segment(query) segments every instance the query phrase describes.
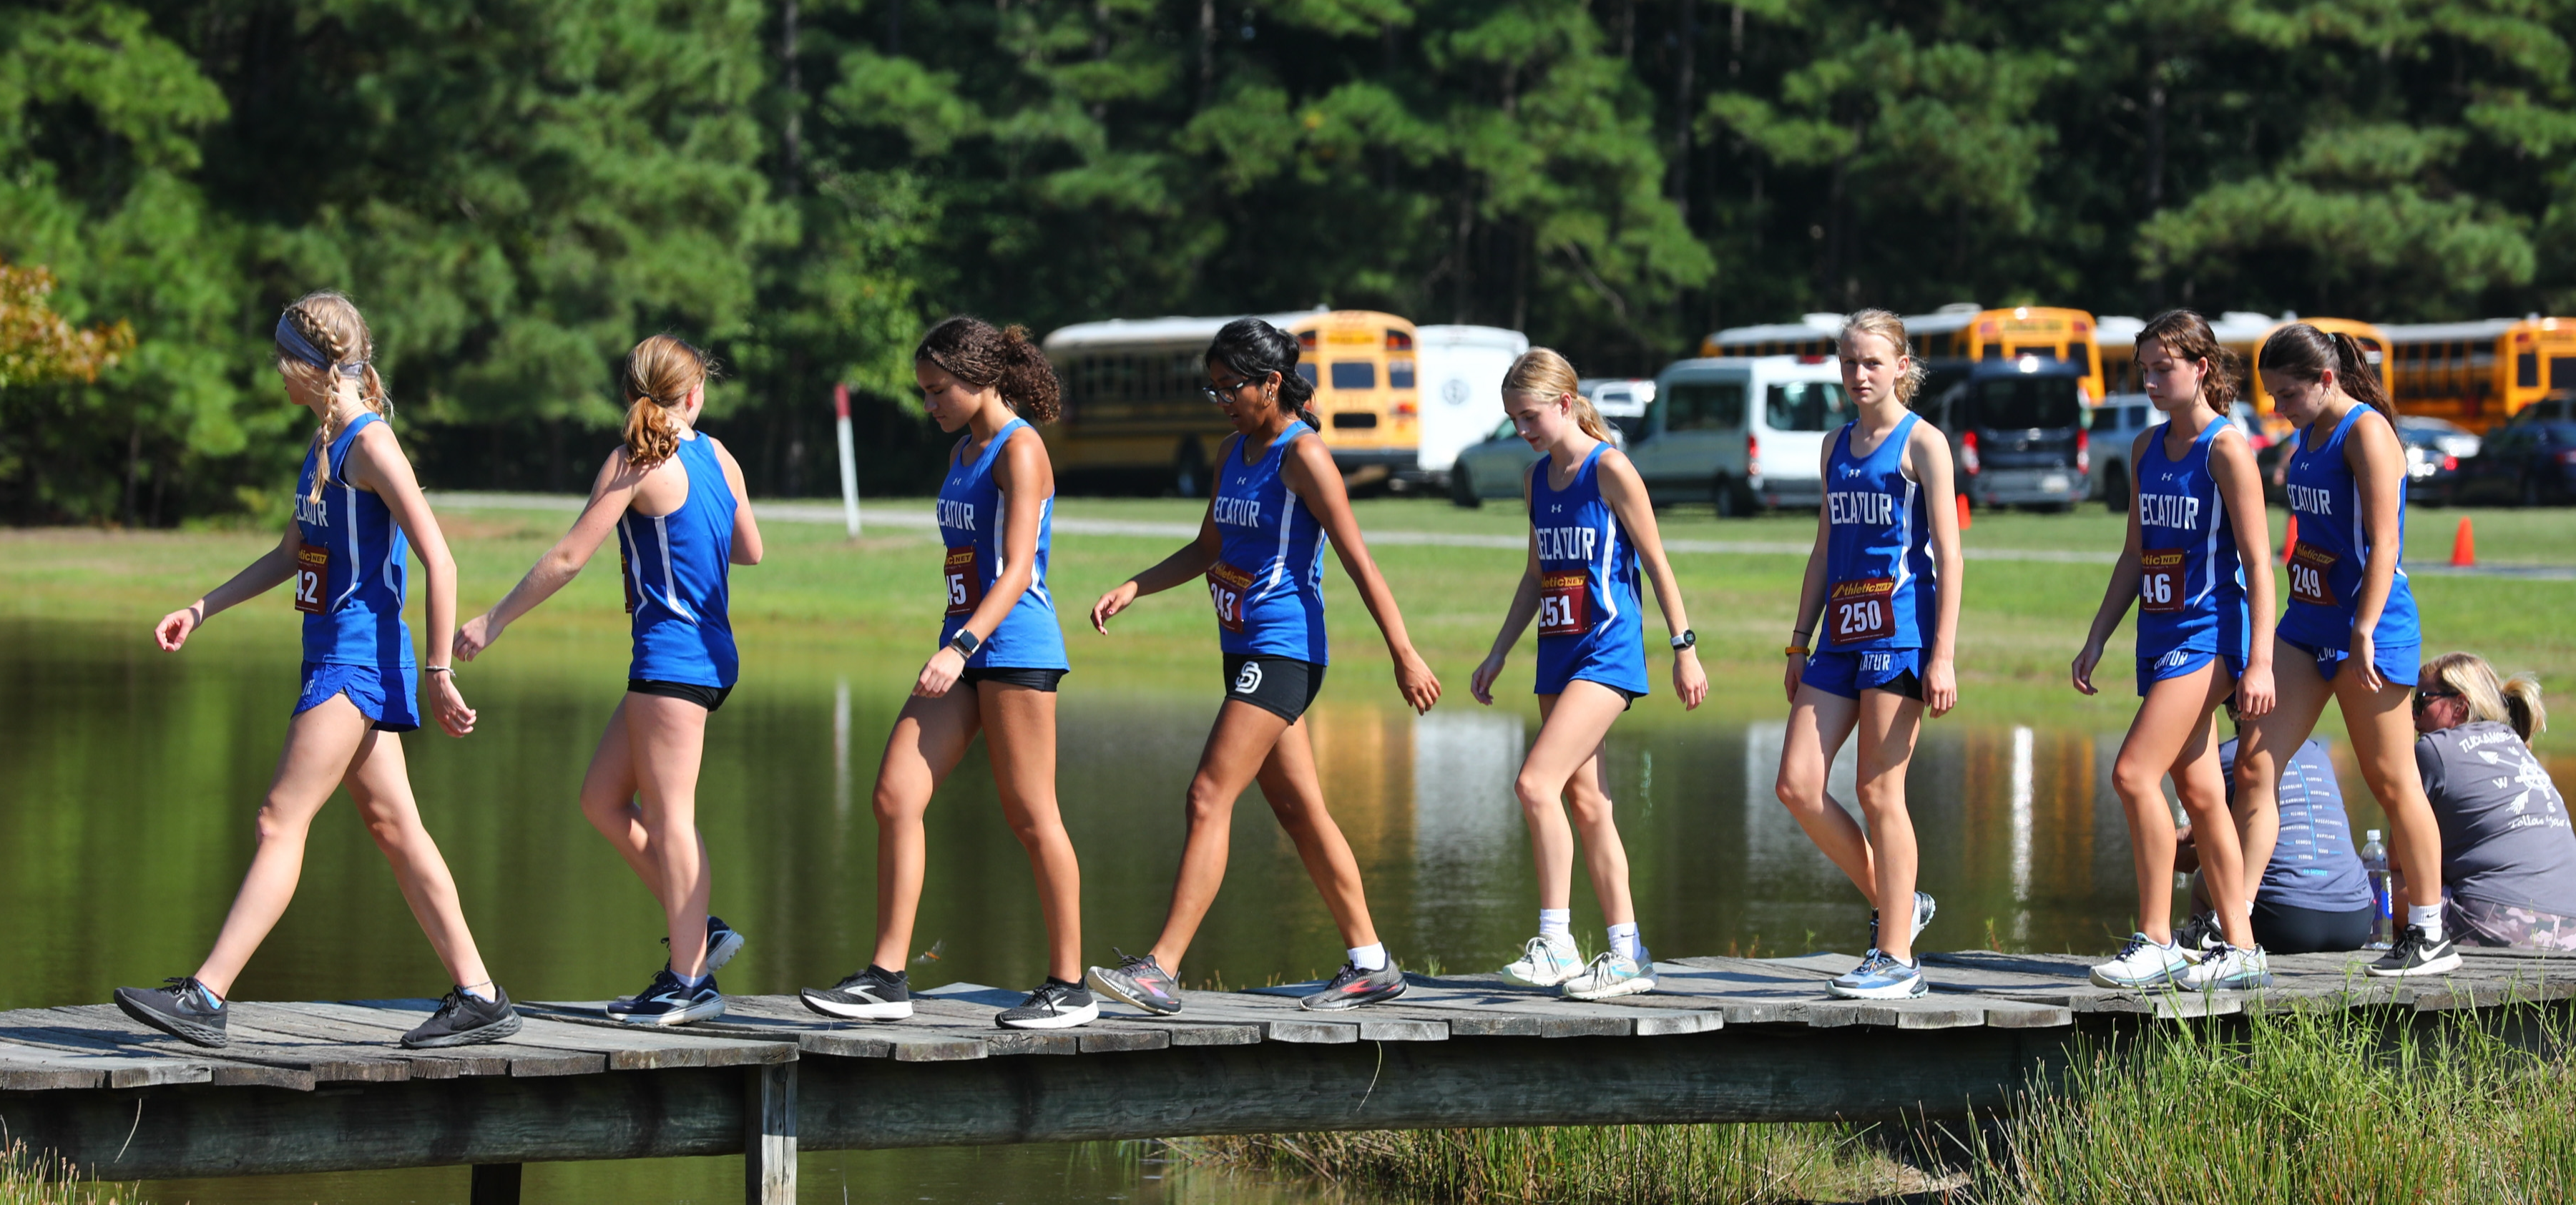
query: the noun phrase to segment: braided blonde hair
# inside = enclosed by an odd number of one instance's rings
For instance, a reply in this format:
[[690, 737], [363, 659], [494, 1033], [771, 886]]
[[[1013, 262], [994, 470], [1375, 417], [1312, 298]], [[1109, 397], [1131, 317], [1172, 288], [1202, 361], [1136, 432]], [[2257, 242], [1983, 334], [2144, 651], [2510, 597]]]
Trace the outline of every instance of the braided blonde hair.
[[[393, 409], [387, 389], [372, 363], [374, 352], [370, 330], [361, 312], [347, 296], [334, 290], [310, 292], [288, 306], [283, 316], [305, 340], [329, 362], [319, 370], [297, 358], [280, 354], [280, 365], [322, 374], [325, 388], [336, 390], [337, 378], [345, 375], [359, 377], [361, 402], [389, 423]], [[317, 440], [325, 455], [315, 474], [307, 502], [319, 504], [328, 473], [328, 450], [345, 428], [335, 405], [327, 409]]]

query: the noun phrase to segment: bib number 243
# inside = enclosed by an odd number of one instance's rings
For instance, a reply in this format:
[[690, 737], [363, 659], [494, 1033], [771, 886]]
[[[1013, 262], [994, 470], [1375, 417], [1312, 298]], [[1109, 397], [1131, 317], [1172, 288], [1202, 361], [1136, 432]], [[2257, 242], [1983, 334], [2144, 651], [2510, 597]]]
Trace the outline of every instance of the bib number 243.
[[1829, 629], [1836, 644], [1859, 643], [1893, 637], [1896, 633], [1892, 604], [1895, 581], [1891, 578], [1866, 578], [1841, 581], [1832, 584], [1828, 603]]
[[1245, 571], [1221, 562], [1210, 568], [1206, 578], [1216, 616], [1222, 629], [1227, 632], [1239, 634], [1244, 633], [1243, 604], [1245, 595], [1252, 585], [1251, 575]]

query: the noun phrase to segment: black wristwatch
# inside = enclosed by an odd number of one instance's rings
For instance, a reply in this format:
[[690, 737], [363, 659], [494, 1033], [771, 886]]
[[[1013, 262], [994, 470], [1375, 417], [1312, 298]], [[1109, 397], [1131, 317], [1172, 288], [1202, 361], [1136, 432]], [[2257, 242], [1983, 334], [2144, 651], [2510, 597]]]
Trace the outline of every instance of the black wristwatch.
[[1680, 635], [1670, 638], [1669, 644], [1672, 650], [1677, 651], [1694, 648], [1697, 642], [1695, 630], [1685, 629]]
[[961, 627], [949, 643], [949, 647], [953, 648], [963, 656], [971, 658], [977, 651], [982, 641], [969, 629]]

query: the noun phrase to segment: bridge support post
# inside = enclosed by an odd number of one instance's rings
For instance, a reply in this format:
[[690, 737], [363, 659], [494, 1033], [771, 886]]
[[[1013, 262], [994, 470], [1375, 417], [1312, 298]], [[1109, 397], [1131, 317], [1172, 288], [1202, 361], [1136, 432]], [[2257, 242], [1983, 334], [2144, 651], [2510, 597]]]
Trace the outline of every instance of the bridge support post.
[[469, 1196], [470, 1205], [520, 1205], [523, 1165], [516, 1163], [502, 1164], [477, 1164], [472, 1166]]
[[795, 1205], [797, 1190], [797, 1063], [751, 1066], [745, 1071], [744, 1130], [745, 1205]]

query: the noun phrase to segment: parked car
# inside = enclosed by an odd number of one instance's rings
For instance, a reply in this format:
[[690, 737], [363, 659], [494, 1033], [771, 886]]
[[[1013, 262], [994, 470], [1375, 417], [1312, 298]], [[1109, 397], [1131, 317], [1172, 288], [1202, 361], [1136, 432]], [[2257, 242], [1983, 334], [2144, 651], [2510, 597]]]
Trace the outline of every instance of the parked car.
[[2090, 445], [2082, 388], [2086, 367], [2079, 361], [2024, 356], [2017, 359], [1979, 361], [1967, 377], [1918, 410], [1926, 411], [1950, 438], [1961, 493], [1978, 506], [2025, 505], [2064, 510], [2090, 495]]
[[[1503, 418], [1484, 440], [1459, 451], [1449, 468], [1448, 482], [1453, 503], [1463, 507], [1478, 507], [1487, 498], [1519, 499], [1526, 468], [1541, 456], [1521, 438], [1510, 418]], [[1657, 383], [1647, 379], [1588, 379], [1577, 385], [1610, 426], [1613, 445], [1625, 449], [1633, 444], [1643, 428]]]
[[[2167, 422], [2167, 414], [2156, 408], [2146, 394], [2121, 394], [2108, 397], [2091, 411], [2087, 426], [2094, 495], [2113, 513], [2127, 513], [2134, 485], [2133, 447], [2139, 431]], [[2258, 463], [2271, 442], [2255, 409], [2241, 398], [2232, 404], [2230, 418], [2256, 452]]]
[[2407, 456], [2407, 497], [2409, 501], [2436, 505], [2448, 503], [2452, 498], [2461, 465], [2477, 456], [2483, 443], [2477, 435], [2444, 419], [2422, 416], [2399, 416], [2395, 429]]
[[2489, 430], [2475, 456], [2462, 460], [2450, 491], [2451, 500], [2462, 503], [2490, 502], [2526, 505], [2565, 502], [2576, 498], [2576, 396], [2559, 394], [2525, 406], [2501, 426]]

